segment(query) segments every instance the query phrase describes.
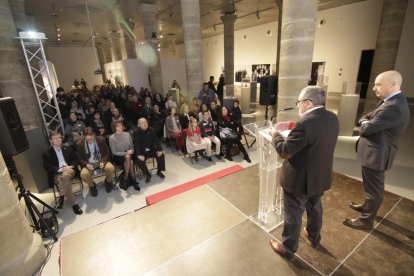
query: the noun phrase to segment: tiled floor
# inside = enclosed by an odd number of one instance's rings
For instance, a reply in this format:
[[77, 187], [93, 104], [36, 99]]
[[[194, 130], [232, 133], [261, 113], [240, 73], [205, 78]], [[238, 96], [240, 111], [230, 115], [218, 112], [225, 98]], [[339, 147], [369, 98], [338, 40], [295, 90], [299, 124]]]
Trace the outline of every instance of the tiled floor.
[[325, 194], [323, 199], [324, 211], [324, 223], [322, 233], [322, 245], [318, 250], [314, 250], [301, 238], [296, 260], [292, 264], [274, 253], [268, 243], [272, 236], [280, 240], [281, 236], [281, 227], [277, 228], [269, 234], [254, 224], [248, 217], [256, 212], [258, 199], [257, 165], [256, 165], [164, 201], [78, 233], [62, 238], [62, 275], [138, 275], [148, 273], [148, 275], [313, 275], [318, 274], [353, 275], [409, 275], [414, 273], [414, 245], [413, 241], [414, 217], [413, 210], [414, 202], [389, 193], [384, 195], [384, 202], [379, 213], [376, 227], [372, 232], [353, 230], [341, 224], [342, 218], [355, 216], [356, 212], [345, 206], [349, 200], [356, 201], [362, 198], [362, 187], [360, 182], [339, 174], [335, 174], [333, 188]]

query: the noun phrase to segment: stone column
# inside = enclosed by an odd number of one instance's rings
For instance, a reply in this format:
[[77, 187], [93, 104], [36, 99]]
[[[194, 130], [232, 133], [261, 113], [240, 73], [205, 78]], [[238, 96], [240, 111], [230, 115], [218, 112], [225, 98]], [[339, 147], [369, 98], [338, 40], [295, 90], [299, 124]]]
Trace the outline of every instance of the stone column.
[[[314, 43], [315, 23], [317, 12], [318, 0], [309, 0], [305, 1], [299, 0], [290, 0], [288, 1], [283, 1], [283, 7], [280, 56], [278, 88], [278, 110], [282, 109], [292, 107], [300, 92], [307, 85], [311, 70]], [[278, 113], [277, 120], [279, 121], [294, 120], [298, 119], [297, 109]]]
[[373, 109], [378, 100], [375, 94], [372, 90], [376, 76], [382, 72], [394, 69], [398, 51], [401, 34], [408, 2], [407, 0], [384, 0], [383, 4], [382, 15], [378, 34], [370, 77], [370, 84], [366, 96], [365, 110], [369, 111]]
[[40, 267], [46, 257], [46, 250], [43, 245], [41, 237], [36, 233], [32, 233], [32, 230], [23, 212], [22, 207], [18, 202], [17, 195], [2, 156], [0, 153], [0, 225], [2, 226], [0, 230], [0, 275], [33, 275]]
[[224, 29], [224, 68], [225, 72], [226, 96], [234, 96], [234, 77], [235, 79], [234, 72], [234, 23], [237, 19], [237, 15], [233, 14], [226, 14], [220, 17], [223, 23]]
[[201, 40], [200, 17], [200, 9], [199, 0], [180, 0], [184, 40], [184, 48], [186, 68], [187, 86], [187, 94], [189, 99], [197, 97], [199, 92], [202, 88], [203, 80], [203, 68], [202, 49]]
[[104, 49], [104, 48], [100, 46], [103, 44], [100, 44], [98, 48], [98, 45], [96, 48], [98, 56], [100, 67], [100, 68], [102, 71], [102, 80], [104, 81], [106, 80], [105, 69], [104, 64], [106, 63]]
[[125, 59], [137, 59], [135, 40], [135, 36], [133, 31], [135, 26], [134, 22], [132, 22], [128, 21], [125, 25], [122, 25], [123, 36], [125, 45], [126, 55]]
[[113, 31], [109, 32], [109, 38], [111, 47], [111, 51], [112, 59], [113, 62], [122, 60], [122, 54], [120, 40], [120, 34], [116, 31]]
[[[152, 35], [154, 32], [158, 38], [159, 34], [157, 32], [156, 9], [156, 4], [151, 4], [144, 3], [140, 5], [140, 9], [143, 20], [143, 25], [145, 40], [149, 42], [151, 41]], [[157, 42], [150, 42], [151, 45], [156, 53], [157, 61], [156, 65], [152, 66], [149, 66], [149, 70], [151, 85], [151, 91], [154, 93], [159, 93], [164, 94], [163, 88], [160, 58], [159, 52], [157, 50]]]
[[105, 38], [102, 43], [102, 47], [104, 56], [105, 63], [111, 63], [113, 61], [112, 56], [110, 43], [109, 39]]
[[8, 1], [4, 0], [0, 2], [0, 57], [2, 69], [0, 71], [0, 97], [5, 97], [9, 96], [13, 98], [19, 113], [23, 125], [26, 130], [33, 128], [42, 128], [43, 123], [36, 96], [31, 81], [22, 49], [19, 41], [13, 39], [18, 36], [16, 32], [16, 26], [13, 19]]

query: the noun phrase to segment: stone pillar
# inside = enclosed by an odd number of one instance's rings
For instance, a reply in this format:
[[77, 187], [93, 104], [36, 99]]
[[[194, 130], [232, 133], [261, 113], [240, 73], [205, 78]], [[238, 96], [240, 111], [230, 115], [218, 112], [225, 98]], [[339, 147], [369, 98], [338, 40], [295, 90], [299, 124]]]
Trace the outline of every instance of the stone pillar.
[[106, 63], [104, 49], [103, 47], [99, 46], [100, 47], [96, 47], [97, 52], [99, 61], [100, 67], [102, 71], [102, 77], [103, 83], [106, 79], [106, 77], [104, 64]]
[[200, 17], [200, 9], [199, 0], [180, 0], [184, 39], [184, 50], [186, 67], [187, 87], [187, 94], [189, 99], [197, 97], [199, 92], [202, 88], [203, 80], [203, 66], [202, 51], [201, 40]]
[[[288, 1], [283, 1], [283, 7], [280, 55], [278, 89], [278, 110], [282, 109], [292, 107], [300, 92], [307, 85], [311, 70], [314, 43], [315, 23], [317, 12], [318, 0], [309, 0], [305, 1], [299, 0], [290, 0]], [[277, 121], [295, 120], [294, 121], [298, 119], [297, 109], [278, 113]]]
[[[143, 20], [143, 25], [145, 40], [149, 42], [151, 41], [152, 35], [154, 32], [158, 38], [159, 34], [157, 32], [156, 9], [156, 4], [151, 4], [144, 3], [140, 5], [140, 9]], [[156, 65], [152, 66], [149, 66], [149, 70], [151, 85], [151, 91], [154, 93], [159, 93], [163, 94], [163, 88], [160, 58], [159, 52], [157, 50], [157, 42], [150, 42], [151, 45], [156, 53], [157, 61]]]
[[0, 155], [0, 225], [2, 226], [0, 229], [0, 275], [33, 275], [39, 269], [46, 257], [46, 250], [43, 245], [41, 237], [37, 233], [33, 233], [31, 228], [18, 201], [16, 192], [1, 154]]
[[0, 97], [5, 97], [9, 96], [13, 98], [19, 113], [23, 125], [26, 130], [33, 128], [43, 127], [43, 123], [36, 96], [32, 85], [24, 55], [19, 41], [14, 40], [14, 37], [17, 37], [16, 28], [11, 12], [8, 1], [4, 0], [0, 2], [0, 57], [2, 69], [0, 71]]
[[366, 96], [365, 110], [369, 111], [373, 109], [378, 100], [375, 94], [372, 90], [376, 76], [382, 72], [394, 69], [398, 51], [401, 34], [408, 2], [407, 0], [384, 0], [383, 4], [382, 15], [378, 34], [370, 77], [370, 84]]
[[116, 31], [113, 31], [109, 32], [109, 37], [111, 48], [111, 52], [112, 60], [113, 62], [122, 60], [122, 54], [120, 40], [120, 34]]
[[234, 14], [226, 14], [220, 17], [223, 23], [224, 29], [224, 68], [225, 72], [226, 96], [234, 96], [234, 77], [235, 79], [234, 72], [234, 23], [238, 16]]
[[112, 56], [110, 43], [109, 39], [105, 38], [102, 43], [102, 47], [104, 56], [105, 63], [111, 63], [113, 61]]
[[126, 25], [122, 25], [123, 37], [125, 46], [126, 54], [125, 60], [126, 59], [137, 59], [136, 49], [135, 40], [135, 36], [133, 31], [135, 26], [134, 22], [132, 22], [128, 21]]

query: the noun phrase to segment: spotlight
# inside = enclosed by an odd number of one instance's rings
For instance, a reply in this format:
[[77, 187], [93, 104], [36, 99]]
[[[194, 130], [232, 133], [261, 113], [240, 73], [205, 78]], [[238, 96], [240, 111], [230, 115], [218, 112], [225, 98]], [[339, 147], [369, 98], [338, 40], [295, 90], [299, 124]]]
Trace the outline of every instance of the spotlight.
[[56, 35], [59, 37], [62, 35], [58, 34]]
[[57, 31], [60, 31], [60, 28], [57, 28]]

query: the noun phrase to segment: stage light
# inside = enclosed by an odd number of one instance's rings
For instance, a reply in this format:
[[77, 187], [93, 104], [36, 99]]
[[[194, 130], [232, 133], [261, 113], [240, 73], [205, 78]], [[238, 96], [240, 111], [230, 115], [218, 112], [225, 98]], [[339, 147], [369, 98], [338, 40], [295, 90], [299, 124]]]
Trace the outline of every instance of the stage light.
[[46, 37], [44, 33], [33, 31], [28, 31], [26, 32], [19, 32], [19, 37], [21, 38], [38, 39], [46, 39]]

